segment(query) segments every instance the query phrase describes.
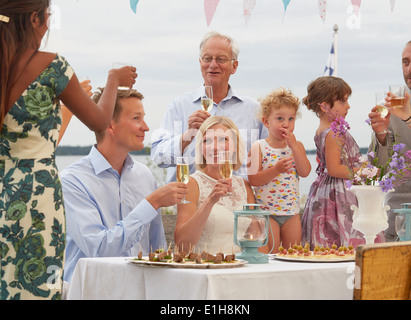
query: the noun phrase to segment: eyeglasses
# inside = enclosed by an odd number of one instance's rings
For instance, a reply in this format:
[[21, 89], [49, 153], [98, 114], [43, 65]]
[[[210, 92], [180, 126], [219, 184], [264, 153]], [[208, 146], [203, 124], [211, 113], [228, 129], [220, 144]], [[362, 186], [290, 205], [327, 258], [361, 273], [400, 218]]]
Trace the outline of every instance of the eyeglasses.
[[219, 64], [224, 64], [228, 62], [229, 61], [234, 61], [237, 59], [232, 59], [222, 56], [214, 58], [214, 57], [205, 55], [207, 56], [205, 56], [201, 57], [201, 60], [205, 63], [209, 64], [210, 63], [215, 59], [215, 61]]

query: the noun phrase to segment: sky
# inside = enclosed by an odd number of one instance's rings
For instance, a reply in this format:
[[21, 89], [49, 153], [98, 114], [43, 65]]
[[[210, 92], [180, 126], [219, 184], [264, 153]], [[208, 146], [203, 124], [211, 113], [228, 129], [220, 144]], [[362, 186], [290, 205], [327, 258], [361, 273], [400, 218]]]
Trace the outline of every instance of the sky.
[[[411, 39], [411, 0], [396, 0], [392, 12], [389, 0], [363, 0], [357, 17], [349, 0], [328, 0], [325, 22], [320, 18], [317, 0], [291, 0], [284, 15], [284, 6], [282, 0], [258, 0], [247, 24], [243, 16], [243, 0], [221, 0], [209, 26], [206, 21], [203, 0], [139, 0], [136, 15], [130, 8], [129, 0], [52, 0], [53, 16], [50, 33], [41, 50], [59, 53], [67, 59], [80, 79], [87, 77], [91, 80], [94, 89], [105, 85], [108, 71], [117, 62], [132, 64], [137, 68], [138, 77], [134, 88], [144, 94], [143, 102], [150, 131], [146, 136], [146, 145], [151, 144], [151, 133], [160, 127], [163, 115], [169, 103], [174, 97], [197, 88], [202, 84], [199, 61], [199, 43], [206, 33], [213, 30], [228, 34], [237, 40], [240, 46], [239, 67], [230, 80], [230, 84], [245, 95], [258, 99], [281, 86], [288, 88], [301, 99], [306, 95], [307, 84], [322, 75], [327, 61], [334, 35], [333, 26], [338, 24], [338, 76], [342, 78], [351, 86], [353, 93], [349, 101], [351, 108], [346, 119], [352, 127], [350, 131], [360, 147], [368, 147], [371, 136], [371, 128], [364, 122], [375, 102], [375, 91], [388, 90], [389, 84], [404, 83], [401, 67], [401, 54], [405, 44]], [[316, 149], [313, 138], [319, 123], [319, 119], [302, 104], [294, 132], [307, 150]], [[86, 146], [95, 143], [94, 133], [74, 117], [59, 145]]]

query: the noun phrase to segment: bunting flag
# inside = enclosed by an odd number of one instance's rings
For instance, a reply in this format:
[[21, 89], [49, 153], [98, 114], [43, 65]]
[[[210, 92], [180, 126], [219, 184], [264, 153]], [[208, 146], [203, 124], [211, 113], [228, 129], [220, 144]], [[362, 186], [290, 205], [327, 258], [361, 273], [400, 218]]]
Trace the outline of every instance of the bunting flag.
[[331, 51], [330, 52], [326, 66], [324, 70], [324, 76], [331, 76], [334, 74], [335, 66], [335, 58], [334, 43], [332, 43]]
[[327, 4], [327, 0], [318, 0], [318, 8], [320, 16], [322, 19], [323, 23], [325, 23], [326, 13]]
[[137, 7], [137, 3], [138, 5], [139, 0], [130, 0], [130, 6], [133, 12], [136, 13]]
[[256, 0], [243, 0], [243, 7], [244, 11], [243, 15], [245, 20], [245, 24], [247, 25], [250, 18], [251, 18], [251, 14], [253, 10], [254, 9], [256, 4]]
[[360, 6], [361, 4], [361, 0], [351, 0], [351, 2], [354, 8], [354, 10], [356, 14], [357, 17], [359, 14]]
[[213, 17], [220, 0], [204, 0], [204, 7], [207, 24], [208, 27]]
[[284, 17], [288, 6], [291, 0], [282, 0], [284, 5], [284, 13], [282, 22], [284, 21]]
[[395, 3], [395, 0], [390, 0], [391, 7], [391, 11], [393, 12]]

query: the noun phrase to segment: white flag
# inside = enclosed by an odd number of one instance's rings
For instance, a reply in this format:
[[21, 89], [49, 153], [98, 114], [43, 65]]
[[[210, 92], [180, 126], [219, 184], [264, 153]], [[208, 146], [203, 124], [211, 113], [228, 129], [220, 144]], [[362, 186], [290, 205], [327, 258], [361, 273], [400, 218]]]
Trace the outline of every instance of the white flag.
[[324, 70], [324, 76], [333, 76], [335, 69], [335, 57], [334, 44], [333, 42], [326, 66]]

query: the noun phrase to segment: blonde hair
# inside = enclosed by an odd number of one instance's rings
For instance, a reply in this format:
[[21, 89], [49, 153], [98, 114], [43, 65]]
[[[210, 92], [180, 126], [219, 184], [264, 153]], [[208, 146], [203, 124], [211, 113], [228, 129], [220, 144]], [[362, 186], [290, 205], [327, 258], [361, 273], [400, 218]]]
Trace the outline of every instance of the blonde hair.
[[260, 104], [260, 107], [258, 115], [258, 118], [261, 122], [263, 117], [267, 118], [273, 110], [277, 110], [283, 106], [286, 106], [294, 109], [297, 115], [300, 104], [299, 98], [294, 95], [291, 91], [282, 87], [279, 87], [271, 92], [266, 96], [262, 99], [259, 100]]
[[195, 165], [198, 171], [204, 169], [207, 165], [206, 161], [203, 155], [202, 149], [203, 143], [203, 138], [206, 134], [208, 129], [215, 125], [220, 124], [231, 130], [231, 131], [236, 138], [236, 149], [233, 155], [233, 170], [237, 170], [241, 167], [242, 163], [245, 153], [245, 149], [243, 140], [239, 132], [238, 128], [232, 120], [227, 117], [223, 116], [211, 116], [203, 122], [203, 123], [200, 127], [196, 137], [195, 156]]

